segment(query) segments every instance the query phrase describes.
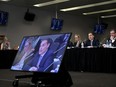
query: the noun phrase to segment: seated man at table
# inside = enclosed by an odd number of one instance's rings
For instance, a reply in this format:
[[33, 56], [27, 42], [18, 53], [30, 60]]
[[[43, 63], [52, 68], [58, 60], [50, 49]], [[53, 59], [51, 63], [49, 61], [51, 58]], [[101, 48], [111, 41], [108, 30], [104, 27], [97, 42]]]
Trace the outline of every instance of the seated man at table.
[[44, 38], [46, 39], [42, 39], [40, 42], [40, 45], [38, 50], [34, 56], [32, 60], [31, 60], [26, 64], [25, 65], [23, 69], [23, 70], [30, 71], [35, 71], [46, 72], [50, 72], [52, 68], [52, 67], [51, 63], [52, 65], [54, 57], [53, 55], [55, 55], [53, 53], [49, 48], [52, 43], [52, 39], [48, 38]]
[[115, 31], [114, 29], [110, 31], [110, 37], [107, 39], [105, 44], [103, 44], [103, 47], [106, 47], [106, 45], [110, 47], [116, 47], [116, 29]]
[[88, 33], [88, 40], [85, 41], [85, 47], [91, 48], [95, 47], [99, 47], [99, 40], [95, 39], [95, 38], [93, 34], [94, 33]]

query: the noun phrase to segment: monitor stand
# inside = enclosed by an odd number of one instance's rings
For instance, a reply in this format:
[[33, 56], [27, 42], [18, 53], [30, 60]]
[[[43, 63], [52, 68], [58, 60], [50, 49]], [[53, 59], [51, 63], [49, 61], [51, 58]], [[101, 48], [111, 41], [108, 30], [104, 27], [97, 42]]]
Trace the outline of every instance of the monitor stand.
[[18, 87], [19, 83], [19, 79], [28, 78], [32, 78], [33, 76], [33, 74], [29, 74], [31, 75], [21, 75], [15, 76], [15, 79], [12, 84], [13, 86], [14, 87]]
[[34, 73], [33, 77], [34, 76], [32, 79], [32, 83], [39, 85], [39, 86], [36, 87], [69, 87], [73, 84], [70, 74], [69, 75], [68, 71], [60, 71], [57, 73], [40, 73], [42, 74]]
[[57, 73], [41, 73], [35, 72], [31, 75], [25, 75], [15, 76], [15, 80], [14, 80], [12, 85], [14, 86], [12, 87], [18, 87], [19, 81], [19, 79], [26, 78], [33, 78], [31, 80], [32, 84], [31, 87], [71, 87], [73, 83], [70, 75], [68, 72], [69, 71], [61, 70]]

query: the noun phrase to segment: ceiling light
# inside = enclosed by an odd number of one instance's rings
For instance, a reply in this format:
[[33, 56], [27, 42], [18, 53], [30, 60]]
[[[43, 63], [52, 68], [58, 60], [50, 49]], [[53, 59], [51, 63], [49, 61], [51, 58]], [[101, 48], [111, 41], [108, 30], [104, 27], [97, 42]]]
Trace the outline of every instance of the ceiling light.
[[110, 9], [98, 11], [91, 12], [83, 13], [83, 15], [90, 15], [94, 14], [103, 13], [107, 12], [116, 11], [116, 8], [112, 9]]
[[109, 0], [111, 1], [107, 1], [98, 3], [91, 4], [80, 6], [73, 7], [62, 9], [59, 10], [61, 11], [69, 11], [81, 9], [93, 7], [98, 6], [105, 5], [109, 4], [116, 3], [116, 0]]
[[70, 0], [54, 0], [52, 1], [51, 1], [43, 3], [33, 5], [33, 6], [38, 7], [48, 6], [49, 5], [56, 4], [69, 1]]
[[107, 18], [116, 17], [116, 15], [109, 15], [105, 16], [101, 16], [101, 18]]
[[6, 2], [11, 0], [0, 0], [1, 1], [5, 1], [3, 2], [7, 1]]

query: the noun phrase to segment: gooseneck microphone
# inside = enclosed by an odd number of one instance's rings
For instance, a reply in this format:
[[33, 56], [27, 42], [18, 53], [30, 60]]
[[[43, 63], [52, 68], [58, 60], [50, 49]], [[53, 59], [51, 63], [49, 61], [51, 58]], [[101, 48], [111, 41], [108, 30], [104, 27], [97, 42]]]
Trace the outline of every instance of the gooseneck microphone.
[[[44, 72], [50, 68], [55, 62], [59, 62], [57, 61], [53, 61], [48, 67], [44, 69]], [[62, 55], [59, 56], [53, 59], [59, 59], [57, 60], [62, 61], [60, 60], [62, 56]]]

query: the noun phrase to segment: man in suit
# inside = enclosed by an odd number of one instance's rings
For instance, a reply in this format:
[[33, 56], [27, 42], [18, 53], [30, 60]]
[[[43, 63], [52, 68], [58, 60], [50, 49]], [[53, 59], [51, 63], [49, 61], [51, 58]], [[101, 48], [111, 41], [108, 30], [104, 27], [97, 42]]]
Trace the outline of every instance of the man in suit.
[[26, 39], [23, 50], [20, 52], [19, 50], [18, 52], [15, 60], [12, 67], [11, 68], [11, 69], [16, 70], [22, 70], [23, 67], [26, 62], [32, 58], [34, 49], [32, 45], [33, 45], [33, 42], [34, 38], [30, 37], [27, 39]]
[[95, 39], [94, 35], [92, 34], [94, 33], [89, 33], [88, 35], [88, 39], [85, 43], [85, 47], [91, 48], [95, 47], [99, 47], [99, 40]]
[[52, 40], [50, 38], [46, 38], [41, 40], [39, 49], [32, 60], [31, 60], [26, 64], [25, 65], [23, 69], [23, 70], [30, 71], [35, 71], [46, 72], [50, 72], [51, 68], [52, 70], [52, 65], [54, 56], [52, 55], [54, 55], [52, 51], [49, 50], [50, 44], [51, 46]]
[[116, 31], [114, 29], [110, 31], [110, 39], [109, 37], [108, 41], [111, 41], [111, 45], [115, 47], [116, 47]]
[[105, 44], [103, 44], [103, 47], [116, 47], [116, 30], [112, 29], [111, 31], [110, 29], [110, 34], [109, 38], [105, 41]]

